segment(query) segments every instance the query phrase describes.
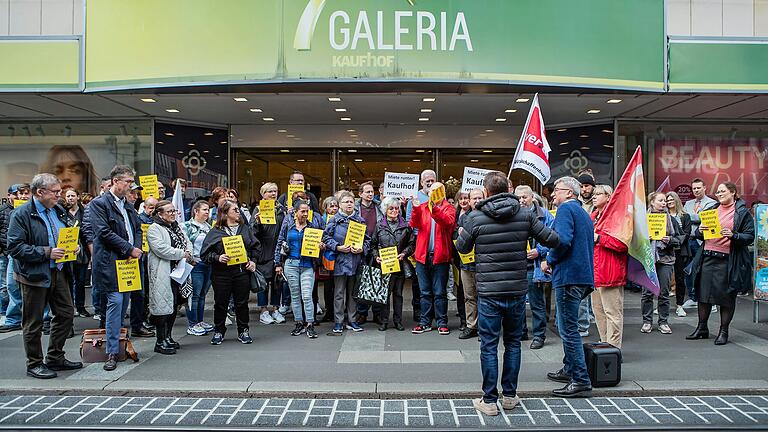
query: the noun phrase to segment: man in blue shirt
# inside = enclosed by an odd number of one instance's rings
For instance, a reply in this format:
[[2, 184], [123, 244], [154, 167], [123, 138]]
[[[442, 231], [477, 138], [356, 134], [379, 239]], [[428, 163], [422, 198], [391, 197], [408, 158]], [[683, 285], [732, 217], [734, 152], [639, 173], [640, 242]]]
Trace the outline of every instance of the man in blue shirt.
[[[60, 229], [65, 227], [54, 208], [59, 200], [62, 190], [60, 180], [53, 175], [45, 173], [34, 176], [31, 185], [32, 199], [12, 213], [8, 235], [9, 254], [13, 257], [15, 265], [13, 277], [20, 284], [22, 293], [22, 321], [24, 345], [27, 358], [27, 376], [44, 379], [57, 377], [56, 371], [77, 369], [82, 368], [82, 363], [69, 361], [64, 356], [64, 344], [73, 326], [74, 308], [70, 288], [71, 268], [69, 263], [56, 263], [55, 261], [65, 256], [65, 250], [57, 247]], [[44, 363], [41, 339], [44, 312], [46, 304], [50, 305], [53, 316], [47, 357]]]

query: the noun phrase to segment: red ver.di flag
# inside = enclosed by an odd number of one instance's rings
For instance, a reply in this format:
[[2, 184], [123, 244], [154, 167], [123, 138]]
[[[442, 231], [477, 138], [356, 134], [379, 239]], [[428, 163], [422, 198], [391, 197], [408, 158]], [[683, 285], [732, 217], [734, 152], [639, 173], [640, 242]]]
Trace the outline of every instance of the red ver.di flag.
[[530, 111], [513, 159], [509, 174], [510, 176], [513, 169], [522, 169], [534, 175], [542, 184], [546, 184], [551, 177], [550, 172], [549, 158], [550, 148], [546, 137], [544, 124], [538, 99], [538, 93], [534, 97]]

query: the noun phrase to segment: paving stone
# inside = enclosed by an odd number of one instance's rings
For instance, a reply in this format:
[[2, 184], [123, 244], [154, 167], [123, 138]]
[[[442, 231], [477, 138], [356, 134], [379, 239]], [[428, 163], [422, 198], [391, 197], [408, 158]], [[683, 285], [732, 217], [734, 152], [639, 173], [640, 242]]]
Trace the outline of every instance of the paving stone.
[[475, 416], [466, 416], [464, 417], [460, 417], [459, 420], [460, 427], [464, 428], [473, 427], [480, 427], [483, 425], [482, 424], [479, 417]]
[[427, 408], [411, 408], [409, 405], [408, 411], [408, 415], [411, 416], [428, 416], [428, 412]]
[[370, 428], [375, 428], [379, 427], [380, 419], [377, 417], [358, 417], [357, 427]]
[[311, 401], [306, 399], [296, 399], [291, 401], [290, 405], [288, 405], [288, 409], [291, 410], [301, 410], [308, 411], [310, 406]]
[[521, 402], [527, 410], [545, 410], [546, 408], [543, 401], [538, 399], [526, 399]]
[[219, 406], [219, 407], [215, 409], [214, 414], [221, 415], [225, 415], [223, 414], [229, 415], [234, 413], [237, 409], [237, 407], [233, 406]]
[[285, 410], [285, 408], [283, 407], [266, 407], [261, 410], [262, 414], [269, 415], [282, 415], [282, 414]]
[[558, 415], [562, 415], [573, 414], [573, 410], [570, 407], [566, 406], [552, 406], [551, 409], [554, 414]]
[[619, 408], [624, 409], [637, 409], [637, 405], [630, 399], [620, 398], [618, 398], [614, 400], [614, 402]]
[[173, 400], [168, 398], [159, 398], [147, 406], [147, 408], [151, 409], [156, 408], [163, 409], [169, 406]]
[[433, 425], [436, 427], [456, 427], [456, 421], [452, 413], [433, 413]]
[[314, 407], [333, 407], [333, 406], [335, 402], [333, 399], [320, 399], [315, 401], [315, 403]]
[[155, 419], [153, 425], [163, 426], [163, 425], [167, 426], [174, 425], [181, 415], [179, 414], [165, 414]]
[[317, 407], [317, 406], [311, 410], [310, 415], [315, 416], [330, 416], [332, 412], [332, 408]]
[[361, 407], [366, 408], [379, 408], [381, 404], [382, 403], [378, 400], [362, 400], [361, 403]]
[[280, 426], [302, 426], [304, 420], [306, 416], [306, 413], [288, 413], [282, 418], [284, 419], [280, 422]]
[[685, 406], [677, 400], [674, 398], [668, 397], [670, 398], [657, 398], [657, 402], [663, 406], [668, 409], [679, 408], [685, 408]]
[[655, 419], [659, 421], [660, 423], [665, 424], [681, 424], [681, 421], [676, 418], [675, 416], [668, 414], [660, 414], [658, 415], [654, 415]]
[[364, 416], [379, 416], [381, 412], [382, 411], [378, 408], [361, 408], [359, 411], [359, 415]]
[[127, 414], [114, 414], [105, 421], [104, 421], [99, 424], [106, 425], [120, 425], [125, 424], [125, 422], [129, 419], [131, 415]]
[[218, 415], [214, 414], [210, 416], [209, 416], [205, 422], [206, 427], [207, 426], [212, 425], [225, 425], [228, 420], [229, 420], [230, 416], [228, 415]]
[[445, 400], [431, 400], [429, 401], [429, 405], [434, 413], [434, 411], [452, 411], [452, 409], [449, 401]]
[[556, 420], [547, 412], [530, 412], [531, 415], [537, 425], [554, 425], [558, 424]]
[[253, 412], [238, 412], [235, 416], [230, 419], [230, 425], [251, 425], [253, 420], [259, 413]]
[[331, 426], [336, 426], [349, 427], [354, 426], [355, 415], [351, 413], [347, 413], [343, 412], [341, 413], [337, 412], [333, 418]]
[[285, 407], [287, 406], [289, 401], [286, 399], [269, 399], [267, 403], [268, 408], [269, 407]]
[[266, 401], [262, 399], [247, 399], [244, 404], [241, 410], [259, 410], [265, 405]]
[[310, 428], [326, 428], [328, 424], [330, 417], [328, 416], [309, 416], [306, 423], [305, 427]]
[[260, 415], [256, 421], [255, 425], [258, 426], [277, 426], [278, 423], [280, 419], [280, 416], [274, 415]]
[[207, 415], [207, 413], [203, 412], [196, 411], [192, 411], [185, 415], [179, 422], [180, 425], [200, 425], [203, 420]]
[[559, 414], [558, 419], [563, 425], [578, 425], [582, 424], [581, 419], [575, 415], [560, 415]]
[[197, 404], [195, 408], [198, 409], [212, 409], [218, 405], [219, 403], [219, 399], [201, 399], [199, 403]]
[[636, 422], [642, 424], [656, 424], [656, 421], [647, 414], [641, 411], [625, 411], [625, 414], [632, 418]]
[[596, 411], [579, 411], [578, 413], [580, 417], [584, 420], [586, 424], [597, 425], [605, 425], [607, 424], [601, 415]]
[[385, 413], [384, 417], [384, 421], [383, 425], [387, 428], [405, 428], [405, 416], [402, 414], [393, 413], [389, 414]]
[[728, 408], [728, 405], [724, 402], [717, 398], [704, 396], [699, 398], [707, 405], [713, 408]]
[[643, 408], [648, 412], [655, 415], [658, 414], [666, 414], [669, 412], [665, 407], [661, 406], [644, 406]]
[[388, 401], [384, 401], [384, 411], [387, 412], [403, 412], [404, 410], [404, 402], [402, 401], [398, 401], [386, 400]]
[[430, 421], [428, 417], [410, 417], [409, 415], [408, 420], [408, 426], [411, 428], [424, 428], [431, 427]]
[[427, 406], [427, 400], [423, 399], [415, 399], [411, 400], [408, 400], [408, 404], [409, 408], [412, 407], [422, 407], [426, 408]]
[[357, 409], [357, 401], [355, 400], [339, 400], [337, 405], [336, 407], [336, 411], [356, 411]]
[[187, 406], [179, 406], [173, 405], [175, 406], [170, 406], [165, 412], [168, 414], [183, 414], [187, 412], [190, 408]]

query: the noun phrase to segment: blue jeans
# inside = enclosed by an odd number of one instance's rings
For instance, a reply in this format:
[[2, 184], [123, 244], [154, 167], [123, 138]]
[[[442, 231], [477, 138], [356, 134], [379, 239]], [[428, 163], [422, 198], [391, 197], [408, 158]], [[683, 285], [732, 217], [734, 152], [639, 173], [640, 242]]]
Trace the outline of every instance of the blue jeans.
[[276, 308], [281, 305], [282, 287], [282, 277], [276, 276], [267, 280], [269, 286], [265, 290], [257, 294], [257, 305], [260, 307], [265, 307], [270, 305]]
[[593, 316], [592, 311], [591, 296], [589, 296], [580, 302], [578, 314], [578, 328], [580, 332], [584, 332], [589, 330], [590, 326], [590, 317]]
[[22, 317], [21, 307], [22, 305], [22, 296], [20, 287], [13, 276], [14, 260], [8, 256], [8, 262], [6, 275], [7, 289], [9, 300], [8, 306], [6, 310], [6, 317], [5, 326], [12, 326], [21, 325]]
[[300, 260], [288, 258], [285, 263], [285, 275], [289, 282], [291, 297], [291, 303], [294, 316], [294, 321], [301, 322], [313, 323], [315, 310], [312, 297], [314, 285], [314, 269], [311, 267], [303, 267], [299, 266]]
[[546, 326], [547, 320], [545, 294], [545, 288], [544, 283], [536, 282], [531, 282], [529, 285], [528, 298], [530, 306], [532, 318], [532, 334], [534, 338], [545, 340], [546, 338]]
[[446, 287], [450, 263], [434, 264], [422, 264], [417, 261], [416, 268], [416, 272], [419, 280], [421, 312], [420, 325], [425, 326], [431, 326], [433, 319], [435, 319], [438, 327], [447, 327], [447, 296]]
[[585, 286], [574, 285], [555, 288], [555, 293], [557, 316], [558, 330], [562, 340], [564, 353], [564, 366], [563, 370], [566, 374], [571, 376], [571, 382], [579, 384], [592, 385], [587, 370], [582, 340], [578, 332], [578, 324], [579, 308], [583, 295], [589, 287]]
[[7, 287], [7, 276], [8, 256], [4, 255], [0, 255], [0, 275], [3, 275], [0, 278], [0, 315], [5, 315], [6, 310], [8, 306], [9, 301], [9, 297]]
[[478, 330], [481, 342], [481, 354], [480, 358], [483, 381], [482, 387], [484, 394], [483, 400], [487, 403], [496, 403], [498, 396], [497, 384], [498, 380], [498, 350], [499, 338], [503, 335], [504, 349], [502, 376], [501, 382], [503, 395], [510, 397], [515, 397], [517, 387], [521, 361], [521, 344], [522, 328], [520, 324], [525, 315], [525, 295], [516, 297], [478, 297]]
[[124, 317], [127, 311], [129, 305], [130, 293], [110, 292], [106, 294], [107, 301], [105, 327], [107, 340], [106, 349], [106, 354], [119, 354], [119, 338], [121, 329], [124, 323]]
[[191, 327], [198, 323], [202, 322], [204, 317], [205, 298], [211, 286], [211, 269], [208, 264], [201, 262], [196, 264], [191, 273], [193, 289], [189, 309], [187, 313], [188, 322], [188, 326]]

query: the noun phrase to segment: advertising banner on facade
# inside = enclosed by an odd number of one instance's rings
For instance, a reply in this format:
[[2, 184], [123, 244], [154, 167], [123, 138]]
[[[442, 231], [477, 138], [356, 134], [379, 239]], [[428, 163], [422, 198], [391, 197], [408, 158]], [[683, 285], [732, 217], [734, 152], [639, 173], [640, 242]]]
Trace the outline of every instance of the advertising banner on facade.
[[739, 193], [749, 207], [756, 200], [768, 203], [768, 139], [669, 139], [656, 141], [655, 148], [655, 176], [656, 184], [660, 184], [669, 175], [671, 190], [678, 192], [683, 201], [691, 199], [690, 184], [694, 178], [702, 178], [707, 186], [707, 194], [712, 197], [719, 183], [726, 182], [734, 182]]
[[768, 205], [763, 204], [756, 207], [755, 212], [755, 229], [756, 233], [755, 252], [756, 259], [755, 268], [755, 285], [754, 296], [756, 300], [768, 301]]

